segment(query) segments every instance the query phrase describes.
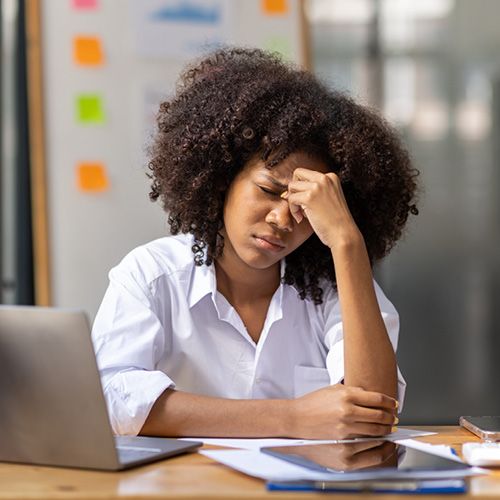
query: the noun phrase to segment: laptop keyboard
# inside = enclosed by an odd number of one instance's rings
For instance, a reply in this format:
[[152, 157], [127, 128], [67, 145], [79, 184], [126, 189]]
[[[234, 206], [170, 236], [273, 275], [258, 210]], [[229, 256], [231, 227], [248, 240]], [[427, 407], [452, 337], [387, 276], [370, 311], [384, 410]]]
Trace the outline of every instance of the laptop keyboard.
[[136, 446], [126, 446], [120, 445], [116, 447], [118, 455], [119, 461], [122, 463], [129, 463], [135, 461], [146, 459], [152, 457], [157, 456], [162, 450], [158, 448], [151, 448]]

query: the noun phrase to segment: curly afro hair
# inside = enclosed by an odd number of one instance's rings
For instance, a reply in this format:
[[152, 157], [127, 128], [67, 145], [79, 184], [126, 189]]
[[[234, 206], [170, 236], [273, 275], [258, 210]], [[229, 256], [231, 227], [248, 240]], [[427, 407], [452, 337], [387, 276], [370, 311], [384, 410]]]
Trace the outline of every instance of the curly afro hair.
[[[223, 239], [219, 233], [223, 226], [223, 208], [226, 192], [235, 177], [249, 161], [257, 156], [271, 169], [294, 151], [304, 151], [325, 161], [339, 177], [351, 212], [364, 238], [371, 264], [385, 256], [401, 235], [409, 213], [418, 214], [414, 201], [418, 171], [412, 167], [409, 156], [395, 132], [377, 113], [358, 104], [342, 93], [328, 89], [310, 73], [283, 62], [278, 56], [257, 49], [227, 48], [212, 53], [184, 71], [174, 97], [160, 105], [157, 134], [151, 148], [150, 171], [151, 187], [150, 198], [154, 201], [160, 198], [173, 234], [190, 233], [194, 236], [193, 250], [195, 263], [210, 265], [223, 251]], [[325, 280], [336, 286], [330, 251], [315, 234], [287, 257], [284, 282], [297, 288], [302, 299], [309, 298], [317, 304], [322, 302], [322, 284]]]

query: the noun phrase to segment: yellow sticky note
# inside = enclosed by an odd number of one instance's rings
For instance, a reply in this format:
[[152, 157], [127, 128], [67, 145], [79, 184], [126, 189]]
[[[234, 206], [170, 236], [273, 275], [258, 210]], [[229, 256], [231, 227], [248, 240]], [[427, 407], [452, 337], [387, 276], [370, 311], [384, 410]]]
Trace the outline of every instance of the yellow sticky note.
[[76, 97], [76, 101], [77, 121], [83, 124], [99, 124], [105, 122], [105, 116], [101, 96], [94, 94], [82, 94]]
[[288, 8], [288, 0], [261, 0], [262, 9], [265, 14], [270, 15], [282, 15], [287, 13], [289, 9]]
[[77, 166], [77, 185], [79, 189], [84, 192], [101, 192], [109, 190], [109, 182], [105, 166], [101, 163], [82, 163]]
[[80, 36], [73, 39], [73, 56], [76, 64], [87, 66], [94, 66], [103, 64], [103, 56], [102, 45], [100, 39], [96, 37], [86, 37]]

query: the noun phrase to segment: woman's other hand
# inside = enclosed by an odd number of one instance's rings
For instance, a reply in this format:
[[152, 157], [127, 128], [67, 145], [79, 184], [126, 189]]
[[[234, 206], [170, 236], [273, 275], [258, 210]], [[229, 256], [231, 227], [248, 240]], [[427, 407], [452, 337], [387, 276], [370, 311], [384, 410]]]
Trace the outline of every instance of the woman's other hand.
[[397, 404], [396, 400], [384, 394], [365, 390], [361, 388], [338, 384], [317, 390], [292, 401], [291, 436], [304, 439], [345, 439], [357, 437], [370, 437], [387, 435], [398, 421], [396, 416]]

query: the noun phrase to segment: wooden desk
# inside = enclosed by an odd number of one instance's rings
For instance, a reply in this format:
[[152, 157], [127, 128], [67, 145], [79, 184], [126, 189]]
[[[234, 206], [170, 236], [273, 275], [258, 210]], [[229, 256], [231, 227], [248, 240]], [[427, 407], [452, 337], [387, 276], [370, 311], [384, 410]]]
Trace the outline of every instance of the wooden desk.
[[[0, 464], [0, 500], [17, 499], [55, 500], [60, 499], [106, 499], [127, 498], [128, 500], [156, 498], [181, 499], [198, 499], [202, 498], [221, 499], [253, 499], [270, 498], [283, 499], [287, 498], [302, 499], [319, 498], [323, 494], [266, 492], [264, 482], [247, 476], [232, 470], [197, 453], [177, 457], [129, 471], [116, 473], [85, 471], [58, 468], [23, 465]], [[430, 500], [437, 498], [500, 498], [500, 469], [490, 476], [480, 476], [470, 479], [470, 491], [468, 495], [437, 497], [439, 496], [423, 496], [419, 498]], [[460, 452], [462, 443], [475, 440], [472, 434], [458, 427], [418, 427], [424, 430], [435, 431], [440, 434], [419, 439], [435, 444], [445, 444], [454, 446]], [[377, 499], [392, 500], [417, 498], [413, 496], [397, 495], [372, 495], [334, 494], [334, 498], [340, 500], [354, 500], [360, 498], [376, 497]]]

